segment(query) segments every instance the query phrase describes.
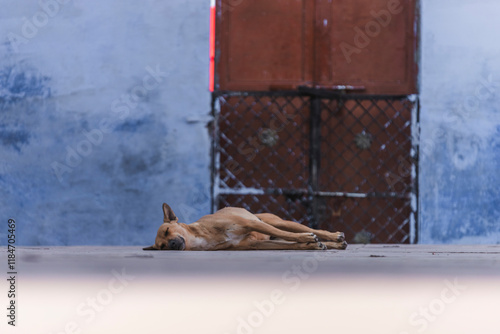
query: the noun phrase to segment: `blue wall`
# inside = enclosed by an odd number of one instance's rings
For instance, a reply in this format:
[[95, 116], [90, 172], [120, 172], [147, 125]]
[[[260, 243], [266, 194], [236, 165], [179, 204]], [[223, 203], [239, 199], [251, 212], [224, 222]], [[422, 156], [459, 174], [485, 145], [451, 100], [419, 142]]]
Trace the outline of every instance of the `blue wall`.
[[[0, 220], [6, 222], [10, 216], [18, 221], [18, 245], [151, 244], [162, 218], [161, 203], [167, 201], [182, 219], [189, 222], [209, 212], [209, 139], [205, 124], [209, 121], [208, 64], [208, 0], [135, 1], [129, 0], [95, 1], [71, 0], [48, 0], [40, 2], [31, 0], [22, 2], [1, 1], [0, 19]], [[500, 243], [500, 46], [498, 40], [500, 3], [492, 0], [422, 0], [421, 119], [420, 201], [419, 238], [421, 243]], [[0, 229], [0, 244], [6, 244], [6, 229]]]
[[[20, 5], [17, 1], [2, 1], [0, 15], [0, 218], [5, 224], [8, 218], [15, 218], [18, 224], [18, 245], [151, 244], [162, 219], [161, 203], [166, 200], [176, 211], [182, 220], [191, 221], [209, 212], [210, 148], [206, 124], [209, 120], [210, 100], [208, 89], [208, 2], [203, 0], [148, 1], [116, 0], [112, 1], [52, 0], [43, 1], [29, 0]], [[0, 244], [6, 244], [6, 228], [0, 230]]]
[[500, 2], [485, 0], [424, 0], [422, 8], [421, 116], [420, 213], [420, 243], [500, 243], [500, 46], [498, 42]]

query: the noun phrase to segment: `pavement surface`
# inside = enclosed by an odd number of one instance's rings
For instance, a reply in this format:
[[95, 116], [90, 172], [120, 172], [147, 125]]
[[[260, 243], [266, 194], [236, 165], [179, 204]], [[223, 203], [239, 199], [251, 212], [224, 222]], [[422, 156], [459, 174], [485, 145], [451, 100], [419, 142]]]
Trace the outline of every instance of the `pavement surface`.
[[[350, 245], [346, 251], [267, 251], [211, 252], [144, 251], [139, 247], [17, 247], [16, 252], [16, 327], [9, 326], [6, 307], [0, 329], [0, 333], [140, 333], [159, 332], [240, 334], [340, 332], [345, 333], [469, 333], [473, 332], [498, 333], [500, 329], [500, 245], [467, 245], [453, 246], [431, 245]], [[3, 304], [8, 307], [9, 276], [5, 270], [6, 277], [0, 286]]]

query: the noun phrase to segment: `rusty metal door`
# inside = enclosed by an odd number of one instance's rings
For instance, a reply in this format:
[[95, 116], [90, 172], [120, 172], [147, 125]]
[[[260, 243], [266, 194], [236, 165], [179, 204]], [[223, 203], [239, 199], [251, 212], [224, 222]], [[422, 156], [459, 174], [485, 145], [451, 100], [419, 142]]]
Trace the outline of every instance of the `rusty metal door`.
[[[217, 10], [216, 89], [213, 95], [213, 210], [226, 206], [242, 206], [254, 212], [268, 211], [316, 228], [346, 231], [347, 240], [359, 242], [416, 242], [417, 188], [417, 168], [418, 147], [414, 139], [418, 133], [418, 100], [415, 81], [416, 19], [414, 1], [402, 1], [404, 9], [393, 7], [383, 0], [330, 1], [264, 0], [227, 2], [219, 0]], [[357, 43], [360, 28], [371, 41], [367, 45]], [[373, 22], [378, 22], [380, 33], [373, 28]]]

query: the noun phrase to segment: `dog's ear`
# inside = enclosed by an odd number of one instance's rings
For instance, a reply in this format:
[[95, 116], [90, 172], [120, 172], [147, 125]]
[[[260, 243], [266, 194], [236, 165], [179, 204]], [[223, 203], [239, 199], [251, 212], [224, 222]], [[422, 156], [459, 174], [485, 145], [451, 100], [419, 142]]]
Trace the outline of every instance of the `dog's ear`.
[[177, 221], [178, 219], [173, 211], [170, 207], [170, 206], [165, 203], [163, 203], [164, 222], [167, 223], [173, 221]]
[[147, 251], [154, 250], [159, 250], [157, 249], [156, 249], [154, 245], [152, 246], [151, 246], [143, 248], [143, 250]]

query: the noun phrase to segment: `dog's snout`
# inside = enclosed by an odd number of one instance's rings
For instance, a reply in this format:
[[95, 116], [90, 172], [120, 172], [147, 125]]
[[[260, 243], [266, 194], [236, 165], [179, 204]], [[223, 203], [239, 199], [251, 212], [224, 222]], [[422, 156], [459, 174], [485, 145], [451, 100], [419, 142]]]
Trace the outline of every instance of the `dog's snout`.
[[184, 247], [184, 241], [183, 239], [179, 237], [180, 238], [175, 238], [170, 240], [168, 243], [168, 248], [172, 250], [182, 250]]
[[177, 249], [177, 248], [179, 245], [178, 241], [174, 239], [173, 239], [169, 241], [168, 245], [169, 249]]

